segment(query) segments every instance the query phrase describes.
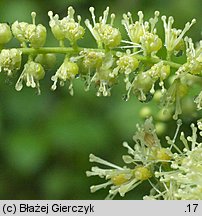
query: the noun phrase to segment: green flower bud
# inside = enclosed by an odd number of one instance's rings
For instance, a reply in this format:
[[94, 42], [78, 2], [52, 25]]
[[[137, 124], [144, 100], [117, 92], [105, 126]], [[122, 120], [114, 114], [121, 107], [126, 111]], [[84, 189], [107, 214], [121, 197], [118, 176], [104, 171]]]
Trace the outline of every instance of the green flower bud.
[[10, 28], [10, 26], [8, 24], [4, 23], [0, 23], [0, 44], [5, 44], [9, 42], [12, 38], [12, 34]]
[[175, 45], [174, 52], [175, 56], [179, 57], [180, 56], [183, 54], [183, 50], [185, 49], [185, 43], [183, 39], [182, 38], [176, 46]]
[[140, 116], [145, 119], [146, 118], [147, 118], [152, 115], [152, 109], [150, 107], [146, 106], [145, 106], [142, 108], [141, 109], [139, 113]]
[[56, 40], [61, 41], [63, 41], [65, 38], [65, 34], [61, 28], [59, 27], [61, 26], [55, 25], [52, 27], [51, 26], [51, 30], [53, 34], [56, 39]]
[[159, 73], [160, 77], [160, 80], [165, 80], [170, 74], [170, 66], [168, 65], [163, 65], [160, 69]]
[[195, 102], [197, 106], [197, 110], [201, 110], [202, 108], [202, 90], [194, 100], [194, 102]]
[[52, 53], [48, 53], [46, 54], [38, 54], [35, 59], [35, 62], [40, 63], [45, 69], [49, 69], [53, 68], [56, 62], [56, 55]]
[[148, 97], [147, 99], [148, 92], [149, 94], [151, 89], [152, 89], [154, 82], [150, 76], [145, 72], [138, 74], [135, 78], [133, 85], [133, 91], [136, 96], [137, 94], [138, 99], [141, 101], [147, 101]]
[[175, 45], [174, 51], [178, 51], [176, 52], [183, 50], [184, 50], [185, 46], [185, 43], [183, 39], [182, 38], [176, 46]]
[[23, 81], [25, 81], [27, 87], [37, 88], [38, 92], [39, 95], [40, 93], [40, 89], [39, 80], [43, 79], [45, 75], [45, 72], [41, 64], [37, 63], [33, 61], [28, 61], [24, 66], [24, 68], [17, 82], [15, 87], [17, 91], [20, 91], [23, 87]]
[[[156, 119], [160, 121], [161, 122], [163, 122], [171, 120], [172, 116], [172, 110], [173, 112], [172, 108], [168, 108], [166, 111], [166, 114], [165, 111], [161, 109], [161, 110], [157, 112], [156, 117]], [[155, 98], [155, 95], [154, 96]]]
[[[155, 126], [156, 130], [156, 132], [159, 136], [165, 133], [166, 131], [166, 123], [161, 122], [157, 122]], [[162, 159], [163, 161], [163, 158]]]
[[13, 48], [14, 49], [3, 49], [0, 54], [0, 72], [3, 69], [8, 75], [12, 75], [12, 72], [20, 69], [21, 65], [21, 58], [22, 52], [17, 49]]

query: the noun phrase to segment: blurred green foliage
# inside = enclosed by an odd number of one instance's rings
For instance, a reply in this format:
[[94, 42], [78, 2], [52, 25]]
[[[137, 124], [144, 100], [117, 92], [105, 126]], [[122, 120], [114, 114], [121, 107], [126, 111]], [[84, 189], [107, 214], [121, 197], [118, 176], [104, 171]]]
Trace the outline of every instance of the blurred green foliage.
[[[91, 165], [88, 160], [88, 154], [93, 153], [108, 160], [122, 164], [120, 155], [125, 151], [120, 144], [125, 140], [131, 143], [136, 123], [142, 120], [139, 114], [141, 109], [145, 105], [138, 102], [133, 96], [128, 103], [121, 99], [125, 87], [115, 87], [110, 98], [97, 98], [94, 91], [85, 92], [81, 83], [75, 83], [75, 97], [69, 96], [68, 89], [60, 88], [54, 92], [50, 91], [51, 82], [50, 77], [62, 61], [62, 56], [58, 56], [59, 61], [53, 71], [48, 71], [46, 79], [41, 82], [42, 96], [37, 96], [33, 89], [24, 88], [21, 92], [15, 92], [14, 87], [17, 77], [13, 80], [7, 80], [1, 73], [0, 85], [0, 199], [103, 199], [107, 193], [106, 191], [90, 194], [89, 187], [100, 179], [86, 177], [85, 172]], [[122, 13], [130, 11], [136, 16], [137, 10], [143, 10], [146, 18], [150, 17], [156, 9], [163, 14], [175, 16], [175, 27], [183, 27], [186, 22], [196, 17], [197, 22], [188, 34], [196, 40], [201, 39], [201, 0], [177, 0], [164, 1], [156, 0], [152, 1], [146, 0], [115, 0], [107, 1], [71, 0], [67, 1], [61, 0], [40, 1], [22, 0], [14, 1], [0, 0], [0, 22], [12, 23], [16, 20], [23, 21], [31, 21], [30, 12], [37, 11], [37, 22], [48, 25], [47, 11], [52, 10], [62, 16], [66, 15], [67, 7], [72, 4], [78, 14], [82, 15], [83, 21], [90, 16], [88, 10], [89, 6], [95, 6], [96, 14], [100, 14], [108, 5], [117, 15], [116, 24], [120, 23]], [[148, 184], [143, 184], [144, 190], [140, 189], [130, 192], [126, 198], [131, 199], [141, 199], [142, 194], [147, 194]], [[92, 38], [88, 32], [86, 38], [79, 43], [83, 46], [91, 46]], [[47, 45], [55, 46], [57, 43], [49, 31]], [[158, 112], [158, 104], [151, 103], [153, 114]], [[167, 128], [176, 126], [174, 122], [170, 121], [166, 123]], [[9, 46], [18, 46], [17, 40], [13, 39]], [[190, 115], [185, 120], [188, 125], [194, 116]], [[119, 28], [124, 32], [121, 24]], [[165, 131], [166, 136], [169, 133]]]

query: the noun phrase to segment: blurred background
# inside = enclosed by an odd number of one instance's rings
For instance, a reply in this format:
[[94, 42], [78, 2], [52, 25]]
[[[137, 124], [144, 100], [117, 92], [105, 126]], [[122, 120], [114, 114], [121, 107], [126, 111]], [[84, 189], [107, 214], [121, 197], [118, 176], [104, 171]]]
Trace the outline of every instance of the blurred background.
[[[103, 182], [98, 178], [87, 178], [84, 172], [92, 166], [88, 160], [88, 155], [92, 153], [112, 162], [123, 165], [121, 155], [126, 153], [122, 146], [122, 141], [127, 141], [133, 146], [132, 137], [136, 129], [136, 122], [143, 122], [143, 110], [154, 115], [155, 122], [159, 125], [159, 134], [162, 138], [166, 135], [173, 136], [176, 124], [173, 120], [160, 117], [158, 105], [154, 102], [147, 104], [142, 104], [133, 97], [127, 102], [123, 101], [124, 86], [116, 86], [112, 91], [112, 96], [108, 98], [99, 98], [95, 96], [95, 89], [88, 92], [83, 91], [83, 84], [78, 81], [75, 84], [75, 95], [71, 97], [66, 88], [59, 88], [54, 92], [50, 91], [51, 82], [50, 78], [62, 62], [62, 56], [58, 56], [57, 64], [53, 70], [47, 72], [47, 76], [41, 83], [42, 96], [37, 96], [35, 90], [24, 87], [21, 92], [17, 92], [14, 88], [17, 77], [13, 80], [7, 80], [1, 73], [0, 82], [0, 199], [103, 199], [107, 194], [107, 190], [101, 191], [91, 194], [89, 189], [90, 185]], [[49, 21], [47, 13], [50, 9], [61, 17], [66, 16], [67, 7], [71, 5], [76, 9], [76, 13], [81, 15], [83, 19], [90, 18], [88, 8], [93, 5], [96, 9], [96, 14], [100, 15], [107, 5], [117, 15], [116, 22], [124, 35], [123, 27], [119, 24], [123, 13], [131, 11], [135, 20], [137, 11], [142, 10], [147, 18], [151, 17], [156, 9], [162, 14], [175, 16], [175, 27], [182, 28], [186, 22], [196, 18], [197, 22], [188, 33], [196, 42], [201, 39], [202, 20], [201, 15], [201, 0], [171, 0], [167, 1], [159, 0], [113, 0], [109, 1], [71, 0], [54, 0], [42, 1], [20, 0], [16, 1], [0, 0], [0, 22], [7, 22], [11, 24], [16, 20], [31, 22], [30, 12], [37, 11], [37, 22], [47, 26]], [[184, 106], [184, 116], [181, 116], [185, 123], [183, 127], [190, 133], [189, 124], [197, 119], [199, 115], [191, 102], [187, 99]], [[146, 182], [143, 186], [129, 193], [124, 199], [141, 199], [142, 195], [149, 193]], [[79, 44], [86, 47], [92, 46], [92, 38], [87, 31], [86, 36]], [[49, 31], [46, 46], [56, 46], [57, 42]], [[8, 46], [20, 46], [14, 38]], [[161, 27], [158, 32], [164, 33]]]

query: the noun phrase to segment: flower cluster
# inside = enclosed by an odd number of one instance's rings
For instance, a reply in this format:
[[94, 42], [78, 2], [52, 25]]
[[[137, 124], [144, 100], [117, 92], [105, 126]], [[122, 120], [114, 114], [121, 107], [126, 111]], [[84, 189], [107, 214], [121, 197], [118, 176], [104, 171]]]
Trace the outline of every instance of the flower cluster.
[[174, 22], [174, 19], [171, 15], [168, 19], [168, 22], [166, 22], [166, 16], [162, 16], [162, 20], [164, 25], [165, 35], [165, 45], [168, 52], [178, 51], [181, 49], [182, 49], [184, 42], [183, 37], [185, 34], [196, 21], [194, 18], [191, 22], [186, 23], [184, 28], [183, 30], [174, 28], [172, 28], [172, 26]]
[[20, 42], [22, 46], [26, 47], [27, 45], [27, 44], [32, 47], [37, 48], [41, 47], [45, 44], [46, 38], [46, 28], [41, 24], [36, 25], [35, 23], [36, 13], [34, 12], [31, 13], [33, 23], [31, 24], [25, 22], [21, 22], [15, 21], [12, 25], [12, 32], [15, 38]]
[[121, 43], [121, 35], [120, 31], [116, 28], [113, 27], [114, 20], [115, 18], [115, 14], [111, 14], [111, 20], [110, 24], [107, 24], [107, 21], [109, 13], [109, 6], [103, 13], [103, 17], [101, 17], [99, 18], [99, 22], [96, 22], [95, 18], [94, 9], [93, 7], [89, 7], [91, 8], [89, 9], [91, 13], [93, 22], [93, 26], [88, 19], [84, 21], [86, 22], [85, 23], [88, 28], [95, 39], [98, 45], [98, 48], [102, 48], [102, 47], [104, 43], [105, 47], [111, 48], [116, 47]]
[[142, 11], [138, 11], [139, 21], [134, 22], [132, 18], [132, 17], [131, 13], [125, 14], [124, 13], [122, 22], [125, 27], [126, 30], [130, 39], [134, 44], [134, 45], [139, 44], [145, 56], [150, 55], [154, 55], [160, 50], [162, 46], [162, 42], [161, 40], [156, 33], [157, 33], [155, 26], [158, 21], [159, 11], [156, 11], [153, 18], [150, 19], [149, 22], [144, 22], [143, 17], [144, 16]]
[[[124, 41], [120, 31], [114, 24], [115, 14], [109, 14], [109, 6], [97, 20], [93, 6], [89, 10], [93, 20], [86, 19], [85, 24], [95, 40], [97, 48], [85, 47], [80, 47], [78, 41], [84, 37], [85, 29], [82, 25], [80, 15], [75, 20], [75, 10], [70, 5], [67, 12], [67, 16], [60, 19], [58, 14], [54, 15], [52, 11], [48, 12], [50, 28], [54, 37], [59, 43], [59, 47], [43, 47], [46, 41], [47, 29], [41, 24], [35, 24], [36, 12], [31, 12], [32, 23], [15, 21], [11, 26], [6, 23], [0, 23], [0, 70], [10, 77], [16, 77], [16, 71], [21, 69], [22, 62], [26, 62], [18, 79], [15, 86], [16, 90], [20, 91], [25, 83], [27, 87], [36, 88], [40, 95], [40, 86], [39, 81], [45, 77], [45, 71], [53, 68], [56, 61], [56, 54], [64, 54], [64, 60], [51, 78], [52, 84], [51, 89], [56, 90], [58, 85], [63, 86], [67, 83], [70, 95], [74, 95], [73, 84], [75, 79], [79, 78], [84, 81], [86, 91], [95, 86], [98, 96], [110, 96], [112, 88], [123, 80], [125, 88], [124, 100], [128, 100], [132, 93], [142, 102], [149, 102], [153, 97], [158, 98], [163, 111], [174, 112], [173, 118], [177, 120], [182, 111], [182, 101], [196, 83], [201, 87], [202, 65], [202, 41], [195, 44], [192, 39], [185, 35], [196, 21], [195, 19], [186, 23], [184, 29], [177, 29], [173, 27], [174, 23], [174, 17], [161, 16], [162, 24], [164, 28], [164, 41], [157, 32], [157, 25], [160, 15], [159, 11], [155, 11], [153, 16], [148, 21], [144, 21], [144, 15], [142, 11], [137, 12], [138, 20], [134, 20], [130, 12], [123, 14], [122, 24], [128, 36]], [[177, 145], [177, 137], [181, 123], [179, 119], [176, 132], [173, 139], [166, 137], [166, 143], [161, 143], [157, 135], [156, 130], [152, 122], [152, 118], [148, 118], [142, 126], [137, 125], [137, 131], [133, 138], [135, 144], [132, 149], [125, 141], [123, 145], [129, 153], [123, 156], [124, 166], [117, 166], [91, 154], [89, 160], [111, 168], [92, 167], [91, 171], [87, 171], [87, 176], [98, 176], [107, 181], [99, 185], [92, 186], [90, 191], [94, 192], [102, 188], [110, 187], [107, 199], [113, 199], [118, 193], [121, 197], [135, 188], [144, 181], [148, 181], [152, 188], [150, 194], [144, 199], [202, 199], [201, 163], [202, 157], [202, 144], [197, 139], [197, 129], [202, 137], [202, 122], [198, 120], [198, 128], [192, 124], [192, 136], [185, 137], [182, 132], [180, 138], [184, 146], [182, 150]], [[6, 48], [7, 43], [14, 37], [20, 42], [21, 47], [15, 48]], [[202, 109], [202, 90], [194, 100], [198, 110]], [[65, 40], [69, 40], [69, 47], [66, 47]], [[177, 57], [182, 57], [179, 63]], [[162, 53], [166, 52], [166, 57]]]
[[[134, 20], [131, 13], [123, 14], [122, 23], [128, 35], [128, 40], [122, 40], [121, 32], [114, 26], [115, 14], [109, 12], [109, 7], [104, 10], [103, 15], [97, 19], [95, 15], [95, 9], [92, 7], [89, 8], [92, 18], [92, 22], [88, 19], [85, 20], [85, 24], [94, 38], [97, 44], [97, 49], [79, 47], [77, 42], [84, 37], [85, 29], [82, 25], [80, 15], [75, 20], [75, 11], [72, 6], [68, 7], [67, 16], [60, 19], [58, 14], [54, 15], [52, 11], [47, 12], [50, 19], [49, 24], [52, 32], [55, 38], [59, 43], [59, 47], [43, 47], [46, 40], [46, 28], [41, 24], [35, 25], [36, 12], [31, 12], [32, 24], [15, 21], [11, 27], [5, 23], [0, 23], [0, 50], [1, 48], [0, 69], [11, 75], [15, 71], [20, 69], [22, 55], [28, 55], [28, 60], [21, 75], [19, 80], [25, 80], [24, 71], [27, 71], [29, 66], [34, 67], [29, 62], [34, 62], [44, 69], [50, 69], [54, 66], [56, 59], [55, 53], [60, 53], [65, 55], [63, 62], [51, 79], [53, 82], [51, 89], [55, 91], [58, 80], [63, 87], [65, 81], [69, 81], [69, 92], [73, 96], [73, 79], [78, 78], [84, 81], [85, 90], [89, 90], [93, 83], [97, 91], [97, 96], [110, 96], [113, 87], [123, 80], [126, 92], [123, 98], [127, 101], [132, 93], [142, 102], [148, 102], [152, 99], [155, 92], [161, 89], [162, 98], [160, 102], [164, 110], [171, 110], [171, 107], [175, 107], [174, 116], [176, 120], [181, 112], [181, 101], [188, 93], [189, 87], [197, 82], [195, 78], [196, 76], [200, 77], [202, 69], [202, 43], [194, 44], [191, 38], [185, 37], [187, 32], [195, 22], [195, 18], [190, 22], [186, 23], [183, 30], [173, 28], [174, 21], [173, 17], [166, 18], [166, 16], [161, 16], [165, 34], [164, 47], [162, 40], [157, 32], [157, 25], [160, 15], [159, 11], [155, 11], [153, 16], [147, 21], [144, 20], [144, 15], [142, 11], [138, 11], [138, 21]], [[3, 48], [12, 38], [12, 34], [21, 44], [22, 48], [8, 49]], [[26, 81], [27, 86], [37, 87], [39, 92], [39, 76], [34, 76], [31, 83]], [[181, 64], [172, 61], [173, 56], [179, 56], [183, 54], [186, 60]], [[195, 99], [198, 109], [202, 108], [202, 91]], [[167, 52], [167, 57], [165, 61], [159, 53], [160, 50]], [[69, 42], [71, 47], [66, 47], [65, 42], [66, 38]], [[20, 90], [18, 86], [20, 82], [15, 86]]]
[[[176, 148], [177, 153], [173, 153], [173, 159], [170, 165], [171, 171], [164, 171], [161, 169], [155, 172], [155, 177], [160, 180], [160, 185], [156, 185], [151, 192], [150, 196], [145, 196], [145, 199], [153, 199], [176, 200], [174, 199], [181, 200], [202, 200], [202, 179], [201, 181], [202, 166], [201, 162], [202, 156], [202, 143], [197, 141], [197, 127], [193, 124], [191, 125], [192, 131], [192, 136], [188, 136], [187, 139], [182, 131], [180, 138], [184, 146], [182, 151], [175, 145], [174, 141], [167, 138], [168, 142], [172, 147]], [[198, 121], [198, 129], [201, 130], [201, 121]]]
[[77, 41], [78, 40], [82, 38], [85, 32], [84, 28], [80, 25], [81, 20], [81, 16], [77, 16], [78, 21], [77, 23], [74, 19], [74, 14], [75, 12], [73, 8], [69, 6], [68, 11], [68, 15], [62, 19], [60, 21], [59, 19], [59, 15], [57, 14], [53, 16], [53, 12], [51, 11], [47, 12], [50, 18], [49, 26], [50, 25], [52, 32], [55, 38], [59, 41], [61, 46], [64, 46], [64, 40], [67, 39], [69, 40], [72, 46], [75, 46]]
[[172, 158], [172, 154], [170, 150], [162, 147], [158, 138], [155, 131], [155, 128], [152, 122], [152, 118], [148, 118], [145, 122], [143, 126], [137, 125], [138, 130], [132, 139], [136, 142], [134, 148], [131, 147], [124, 141], [123, 146], [128, 149], [128, 155], [123, 155], [123, 160], [126, 165], [123, 167], [118, 166], [93, 155], [92, 153], [90, 156], [90, 162], [95, 162], [110, 167], [110, 169], [106, 169], [97, 167], [92, 167], [91, 171], [86, 172], [87, 176], [98, 176], [107, 180], [107, 182], [99, 185], [91, 186], [91, 192], [94, 192], [100, 189], [110, 186], [109, 195], [105, 198], [110, 199], [115, 197], [118, 193], [122, 196], [125, 196], [126, 193], [132, 190], [144, 181], [146, 180], [150, 181], [158, 164], [162, 165], [169, 162]]
[[[192, 131], [192, 136], [185, 137], [184, 133], [181, 131], [180, 139], [185, 147], [181, 151], [177, 144], [176, 139], [182, 122], [178, 119], [176, 132], [173, 139], [166, 137], [168, 148], [162, 147], [162, 145], [156, 134], [155, 128], [150, 117], [145, 122], [143, 126], [137, 126], [138, 130], [135, 134], [133, 138], [135, 142], [134, 148], [130, 147], [125, 141], [122, 145], [128, 149], [128, 155], [123, 155], [125, 166], [121, 167], [106, 161], [91, 154], [90, 157], [90, 162], [95, 162], [110, 167], [110, 169], [96, 167], [92, 167], [91, 171], [87, 171], [87, 176], [98, 176], [101, 178], [105, 178], [107, 182], [99, 185], [91, 186], [91, 192], [94, 192], [100, 189], [110, 186], [109, 195], [105, 198], [110, 199], [115, 197], [118, 193], [122, 196], [135, 188], [144, 181], [147, 180], [151, 186], [150, 195], [144, 197], [144, 199], [157, 199], [172, 200], [176, 199], [181, 200], [201, 200], [202, 198], [201, 194], [202, 186], [201, 176], [202, 168], [201, 160], [202, 158], [202, 143], [197, 142], [197, 129], [193, 124], [191, 125]], [[200, 120], [198, 123], [198, 130], [202, 130], [202, 124]], [[129, 168], [128, 165], [132, 165]]]

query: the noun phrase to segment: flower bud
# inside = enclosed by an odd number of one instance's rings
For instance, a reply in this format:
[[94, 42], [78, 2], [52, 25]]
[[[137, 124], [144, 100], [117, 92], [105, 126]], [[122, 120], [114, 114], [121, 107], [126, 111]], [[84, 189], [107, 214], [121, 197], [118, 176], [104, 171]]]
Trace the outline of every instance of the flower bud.
[[53, 68], [56, 62], [56, 55], [52, 53], [49, 53], [45, 54], [38, 54], [35, 59], [35, 62], [40, 63], [44, 68], [48, 70], [49, 69]]
[[152, 88], [154, 82], [153, 81], [151, 77], [145, 72], [138, 74], [135, 79], [134, 82], [133, 87], [133, 91], [136, 96], [137, 94], [137, 96], [140, 101], [144, 101], [146, 102], [148, 98], [147, 99], [148, 94]]
[[152, 115], [152, 109], [150, 107], [146, 106], [143, 107], [143, 109], [142, 107], [139, 113], [139, 114], [141, 117], [142, 118], [147, 118]]
[[10, 26], [8, 24], [4, 23], [0, 23], [0, 44], [5, 44], [9, 42], [12, 38], [12, 34], [10, 28]]
[[176, 52], [183, 50], [185, 47], [185, 43], [183, 39], [182, 38], [176, 46], [175, 45], [174, 51], [178, 51]]
[[165, 80], [170, 74], [170, 65], [162, 65], [162, 66], [159, 71], [159, 74], [160, 80]]

